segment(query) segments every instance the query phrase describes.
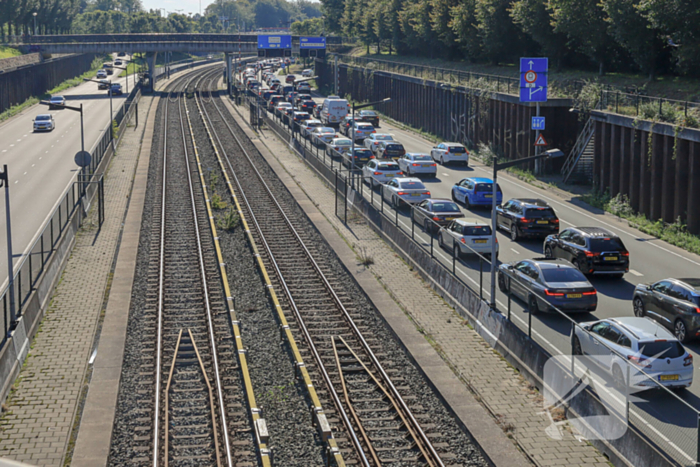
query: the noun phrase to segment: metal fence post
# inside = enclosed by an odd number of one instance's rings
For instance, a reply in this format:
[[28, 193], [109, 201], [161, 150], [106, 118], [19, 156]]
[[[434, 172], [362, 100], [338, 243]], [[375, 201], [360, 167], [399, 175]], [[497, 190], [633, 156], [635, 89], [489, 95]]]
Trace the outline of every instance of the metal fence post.
[[412, 240], [415, 240], [414, 236], [414, 232], [415, 222], [413, 214], [413, 207], [411, 207], [411, 236]]
[[480, 300], [483, 300], [483, 259], [480, 254], [479, 258], [480, 268], [480, 280], [479, 284], [480, 288]]
[[[430, 250], [431, 258], [433, 258], [433, 237], [429, 230], [427, 233], [429, 234], [431, 241], [430, 246]], [[427, 227], [427, 224], [426, 225]]]
[[575, 359], [574, 342], [576, 325], [575, 322], [572, 322], [571, 337], [571, 370], [572, 380], [574, 379], [575, 365]]
[[395, 209], [395, 224], [398, 228], [398, 218], [399, 210], [398, 206], [395, 206], [394, 211]]
[[337, 204], [337, 195], [338, 179], [338, 175], [336, 170], [335, 172], [335, 183], [334, 187], [335, 193], [335, 213], [336, 217], [338, 215]]
[[456, 252], [458, 247], [455, 245], [453, 245], [452, 252], [452, 274], [455, 275], [456, 275], [456, 258], [457, 254]]
[[[380, 211], [383, 215], [384, 198], [383, 193], [381, 187], [380, 188], [380, 204], [381, 207]], [[373, 186], [372, 189], [374, 188]]]
[[[532, 320], [532, 310], [529, 310], [528, 308], [528, 338], [531, 338]], [[536, 301], [536, 298], [535, 299]]]
[[507, 318], [509, 322], [511, 319], [511, 294], [509, 289], [507, 295], [508, 299]]

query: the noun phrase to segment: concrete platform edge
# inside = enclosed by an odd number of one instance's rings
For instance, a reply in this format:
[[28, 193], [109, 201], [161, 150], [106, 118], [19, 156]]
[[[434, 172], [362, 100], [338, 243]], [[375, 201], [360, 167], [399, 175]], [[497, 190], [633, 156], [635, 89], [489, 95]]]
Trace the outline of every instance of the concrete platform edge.
[[232, 114], [295, 198], [314, 224], [373, 303], [384, 320], [444, 402], [479, 445], [485, 455], [493, 465], [511, 467], [532, 465], [498, 426], [495, 420], [456, 376], [443, 359], [412, 323], [390, 295], [367, 269], [358, 271], [356, 255], [345, 241], [281, 165], [271, 149], [250, 129], [245, 120], [229, 101], [225, 101]]

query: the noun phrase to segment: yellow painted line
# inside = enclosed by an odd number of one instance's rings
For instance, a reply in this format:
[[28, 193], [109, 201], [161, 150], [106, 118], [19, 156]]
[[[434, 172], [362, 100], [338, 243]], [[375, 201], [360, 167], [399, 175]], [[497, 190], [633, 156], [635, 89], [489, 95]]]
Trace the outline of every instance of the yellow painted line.
[[[295, 371], [299, 371], [305, 383], [316, 413], [324, 414], [321, 403], [292, 333], [285, 316], [267, 271], [239, 202], [222, 159], [198, 101], [195, 99], [201, 117], [225, 179], [229, 191], [233, 199], [247, 236], [254, 253], [259, 268], [262, 274], [272, 301], [275, 306], [278, 317], [294, 358]], [[330, 452], [333, 456], [338, 467], [345, 467], [344, 460], [335, 439], [331, 436], [328, 441]]]
[[[247, 363], [240, 327], [233, 304], [231, 292], [226, 271], [225, 263], [223, 257], [217, 233], [207, 188], [201, 167], [201, 163], [188, 111], [186, 112], [189, 129], [193, 144], [198, 171], [204, 195], [210, 225], [214, 242], [221, 275], [226, 298], [227, 305], [232, 324], [237, 351], [237, 355], [243, 378], [246, 395], [251, 412], [251, 416], [254, 424], [261, 418], [261, 412], [257, 405]], [[253, 427], [256, 434], [255, 438], [257, 443], [263, 467], [271, 467], [270, 452], [265, 442], [264, 444], [257, 435], [257, 430]], [[187, 100], [185, 100], [185, 107], [187, 110]]]

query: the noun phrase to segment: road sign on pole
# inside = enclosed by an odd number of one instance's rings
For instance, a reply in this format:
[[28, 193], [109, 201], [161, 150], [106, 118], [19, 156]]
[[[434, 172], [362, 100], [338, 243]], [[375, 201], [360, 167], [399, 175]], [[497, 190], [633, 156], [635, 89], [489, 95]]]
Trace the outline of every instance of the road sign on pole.
[[542, 134], [539, 134], [536, 139], [535, 143], [533, 144], [536, 146], [547, 146], [548, 144], [544, 138]]
[[533, 130], [541, 130], [539, 131], [545, 130], [545, 117], [538, 116], [534, 116], [532, 117], [531, 128]]
[[548, 58], [529, 58], [525, 57], [520, 59], [520, 102], [546, 102], [547, 98], [548, 80], [547, 81], [548, 69]]

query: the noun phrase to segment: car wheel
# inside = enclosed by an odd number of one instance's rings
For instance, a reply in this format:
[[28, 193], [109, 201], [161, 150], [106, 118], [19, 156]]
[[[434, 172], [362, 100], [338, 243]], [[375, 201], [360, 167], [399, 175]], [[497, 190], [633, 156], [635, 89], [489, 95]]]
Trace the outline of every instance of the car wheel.
[[446, 248], [445, 247], [443, 240], [443, 237], [441, 233], [438, 238], [438, 242], [440, 247], [442, 248]]
[[455, 195], [454, 191], [452, 191], [451, 194], [452, 200], [456, 203], [458, 203], [458, 201]]
[[465, 195], [464, 202], [465, 206], [467, 209], [471, 209], [471, 203], [470, 205], [469, 195]]
[[676, 338], [682, 343], [686, 343], [689, 341], [689, 337], [685, 323], [679, 318], [674, 324], [673, 332]]
[[518, 229], [516, 225], [512, 225], [510, 230], [511, 234], [511, 240], [513, 241], [517, 241], [519, 237], [519, 234]]
[[638, 297], [634, 299], [633, 304], [634, 315], [637, 317], [644, 317], [645, 313], [644, 306], [644, 304], [641, 298]]
[[498, 277], [498, 285], [500, 290], [504, 293], [509, 293], [509, 288], [505, 278], [504, 274], [499, 274]]
[[583, 355], [583, 354], [580, 342], [577, 336], [573, 336], [573, 342], [572, 346], [573, 346], [572, 352], [573, 350], [573, 355]]
[[551, 248], [548, 245], [546, 248], [545, 246], [544, 254], [546, 258], [552, 258], [553, 256]]
[[528, 301], [528, 312], [532, 314], [536, 314], [539, 313], [539, 310], [536, 297], [533, 295], [531, 295]]
[[442, 156], [440, 159], [440, 164], [444, 166], [445, 164], [444, 159]]

